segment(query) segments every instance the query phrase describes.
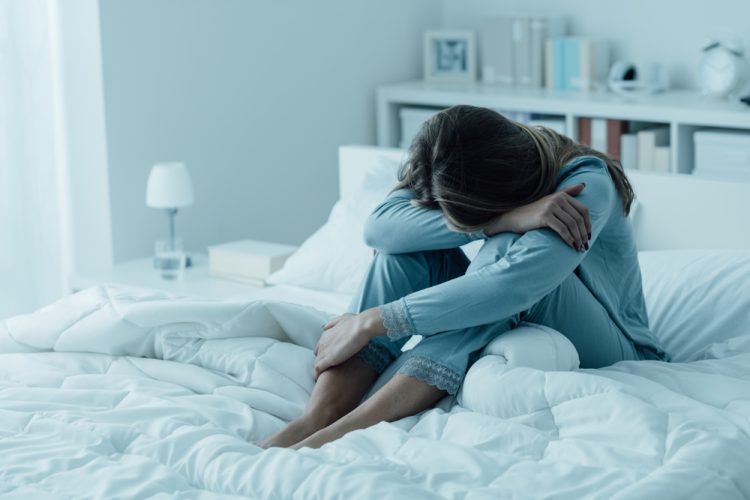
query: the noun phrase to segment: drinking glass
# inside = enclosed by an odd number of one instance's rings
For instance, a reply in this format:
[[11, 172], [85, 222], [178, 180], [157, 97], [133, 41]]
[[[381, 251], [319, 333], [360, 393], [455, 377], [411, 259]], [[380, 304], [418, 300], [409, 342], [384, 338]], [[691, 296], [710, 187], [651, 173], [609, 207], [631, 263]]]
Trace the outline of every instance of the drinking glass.
[[186, 254], [183, 247], [183, 242], [181, 238], [176, 238], [172, 239], [157, 240], [155, 247], [154, 267], [161, 272], [161, 275], [164, 280], [176, 280], [182, 278], [186, 265]]

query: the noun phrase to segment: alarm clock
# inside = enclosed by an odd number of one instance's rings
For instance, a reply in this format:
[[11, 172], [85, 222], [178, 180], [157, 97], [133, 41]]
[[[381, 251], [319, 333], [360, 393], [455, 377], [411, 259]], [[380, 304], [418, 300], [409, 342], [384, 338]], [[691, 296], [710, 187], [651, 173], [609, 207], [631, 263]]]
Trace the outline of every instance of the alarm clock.
[[748, 76], [748, 65], [741, 48], [739, 44], [727, 41], [711, 40], [702, 48], [702, 54], [698, 69], [698, 80], [704, 94], [719, 97], [726, 97], [741, 90], [746, 84]]

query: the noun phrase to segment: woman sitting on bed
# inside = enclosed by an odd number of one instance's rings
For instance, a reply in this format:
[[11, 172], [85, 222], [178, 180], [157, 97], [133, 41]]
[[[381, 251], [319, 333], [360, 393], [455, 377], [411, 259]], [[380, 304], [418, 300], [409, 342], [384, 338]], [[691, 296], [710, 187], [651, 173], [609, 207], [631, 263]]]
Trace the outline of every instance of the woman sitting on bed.
[[[377, 250], [353, 307], [357, 314], [346, 314], [328, 322], [316, 349], [315, 372], [317, 380], [305, 414], [260, 446], [318, 447], [353, 430], [412, 415], [431, 407], [446, 395], [455, 395], [469, 367], [490, 341], [524, 321], [546, 325], [564, 334], [578, 350], [582, 368], [598, 368], [623, 360], [664, 359], [665, 353], [649, 330], [634, 239], [627, 217], [634, 194], [619, 162], [552, 131], [516, 123], [489, 109], [458, 105], [436, 115], [424, 125], [412, 144], [397, 187], [370, 217], [365, 232], [366, 242]], [[471, 264], [459, 247], [478, 238], [486, 241]], [[424, 337], [413, 349], [401, 352], [406, 341], [415, 334]], [[379, 378], [368, 399], [360, 401]]]

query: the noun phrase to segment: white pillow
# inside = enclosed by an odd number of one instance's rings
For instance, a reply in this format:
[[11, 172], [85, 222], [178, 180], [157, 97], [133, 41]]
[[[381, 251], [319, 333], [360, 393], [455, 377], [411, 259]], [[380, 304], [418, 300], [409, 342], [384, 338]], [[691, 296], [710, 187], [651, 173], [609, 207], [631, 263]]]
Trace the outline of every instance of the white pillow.
[[650, 327], [674, 361], [682, 362], [701, 358], [701, 354], [710, 344], [724, 341], [737, 336], [750, 335], [750, 250], [671, 250], [640, 252], [639, 257], [642, 274], [644, 295], [649, 317]]
[[320, 290], [354, 294], [363, 278], [373, 254], [371, 249], [365, 246], [363, 236], [365, 222], [375, 208], [397, 184], [398, 163], [385, 157], [380, 156], [368, 169], [358, 190], [335, 204], [326, 223], [308, 238], [286, 262], [283, 268], [271, 275], [267, 281], [271, 284], [285, 284]]

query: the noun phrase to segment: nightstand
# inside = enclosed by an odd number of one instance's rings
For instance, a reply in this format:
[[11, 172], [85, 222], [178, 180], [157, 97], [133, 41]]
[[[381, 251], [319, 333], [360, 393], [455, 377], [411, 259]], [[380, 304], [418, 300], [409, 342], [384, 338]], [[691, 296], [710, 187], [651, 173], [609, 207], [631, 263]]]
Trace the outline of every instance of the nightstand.
[[108, 268], [90, 272], [76, 273], [71, 276], [69, 283], [70, 291], [75, 292], [87, 287], [101, 285], [109, 285], [152, 289], [180, 295], [220, 299], [253, 299], [259, 297], [264, 291], [263, 287], [218, 278], [210, 275], [208, 267], [208, 257], [204, 254], [191, 254], [192, 265], [184, 271], [182, 278], [178, 280], [163, 280], [158, 270], [153, 268], [153, 257], [145, 258], [116, 264]]

